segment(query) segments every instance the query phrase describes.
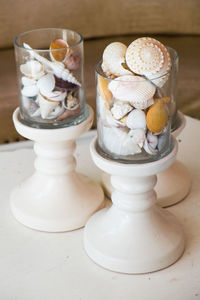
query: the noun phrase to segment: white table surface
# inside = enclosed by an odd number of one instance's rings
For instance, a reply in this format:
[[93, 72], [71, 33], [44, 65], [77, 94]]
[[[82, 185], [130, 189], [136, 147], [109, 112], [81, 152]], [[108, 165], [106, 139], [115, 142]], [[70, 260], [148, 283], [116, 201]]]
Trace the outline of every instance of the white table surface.
[[[186, 237], [186, 248], [182, 257], [173, 265], [161, 271], [142, 275], [127, 275], [111, 272], [100, 267], [91, 261], [84, 251], [82, 240], [83, 229], [64, 233], [45, 233], [32, 230], [20, 224], [12, 217], [9, 206], [9, 194], [13, 187], [33, 172], [33, 166], [34, 154], [32, 148], [32, 142], [23, 142], [0, 147], [0, 192], [0, 300], [167, 300], [171, 299], [182, 300], [200, 299], [200, 121], [187, 117], [186, 127], [178, 138], [179, 142], [178, 159], [185, 163], [192, 176], [192, 190], [185, 200], [167, 209], [175, 214], [183, 226]], [[89, 152], [89, 143], [96, 132], [92, 131], [82, 136], [77, 142], [76, 156], [77, 160], [77, 170], [99, 181], [101, 173], [91, 160]]]

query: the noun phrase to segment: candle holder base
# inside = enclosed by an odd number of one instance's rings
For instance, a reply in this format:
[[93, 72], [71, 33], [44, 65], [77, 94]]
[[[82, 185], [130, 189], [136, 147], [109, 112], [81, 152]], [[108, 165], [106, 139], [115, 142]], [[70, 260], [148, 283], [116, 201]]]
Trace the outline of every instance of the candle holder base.
[[72, 154], [75, 150], [75, 144], [74, 140], [90, 128], [93, 120], [93, 111], [89, 106], [89, 115], [87, 119], [81, 123], [77, 125], [59, 129], [39, 129], [30, 127], [23, 124], [19, 119], [19, 108], [13, 113], [13, 120], [17, 131], [23, 136], [35, 141], [34, 150], [37, 156], [35, 162], [35, 170], [34, 174], [12, 190], [10, 200], [10, 204], [13, 215], [20, 222], [26, 226], [40, 231], [57, 232], [68, 231], [80, 228], [84, 226], [90, 216], [96, 211], [104, 206], [104, 197], [103, 192], [99, 184], [94, 182], [85, 176], [75, 172], [76, 161]]
[[93, 215], [88, 221], [84, 230], [84, 247], [89, 257], [102, 267], [113, 271], [133, 274], [150, 272], [162, 269], [174, 263], [182, 254], [184, 250], [184, 235], [181, 226], [173, 215], [156, 204], [156, 194], [153, 189], [156, 183], [156, 173], [157, 173], [167, 168], [174, 162], [177, 151], [177, 143], [174, 139], [174, 146], [171, 152], [165, 157], [155, 162], [143, 164], [123, 164], [103, 158], [96, 150], [96, 140], [91, 145], [91, 154], [93, 159], [97, 166], [107, 173], [111, 173], [111, 182], [114, 189], [112, 196], [113, 205], [109, 208], [105, 208]]

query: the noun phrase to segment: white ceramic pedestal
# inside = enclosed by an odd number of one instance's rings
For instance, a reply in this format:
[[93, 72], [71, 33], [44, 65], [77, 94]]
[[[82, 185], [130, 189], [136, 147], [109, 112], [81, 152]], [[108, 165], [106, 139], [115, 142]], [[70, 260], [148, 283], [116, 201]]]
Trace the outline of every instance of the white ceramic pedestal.
[[174, 147], [170, 154], [159, 160], [151, 163], [141, 164], [124, 164], [103, 158], [96, 150], [96, 140], [91, 143], [91, 155], [96, 165], [105, 172], [111, 174], [111, 182], [114, 188], [112, 195], [113, 206], [103, 209], [93, 215], [88, 221], [84, 230], [84, 243], [85, 249], [90, 258], [103, 267], [117, 272], [128, 273], [144, 273], [159, 270], [172, 264], [182, 255], [184, 248], [184, 235], [181, 227], [173, 215], [156, 204], [156, 194], [153, 189], [156, 183], [156, 174], [169, 167], [175, 159], [177, 151], [177, 143], [174, 139]]
[[[163, 207], [171, 206], [179, 202], [185, 198], [188, 194], [190, 190], [191, 186], [191, 177], [186, 167], [180, 161], [176, 160], [171, 166], [158, 174], [157, 175], [158, 179], [155, 188], [158, 198], [158, 203]], [[102, 176], [102, 185], [104, 189], [106, 195], [110, 198], [113, 190], [114, 190], [111, 183], [109, 174], [103, 173]], [[184, 115], [180, 112], [178, 112], [178, 117], [179, 123], [176, 129], [172, 133], [173, 137], [177, 138], [177, 137], [181, 132], [185, 126], [186, 121]]]
[[35, 162], [35, 171], [33, 175], [18, 186], [11, 192], [10, 203], [12, 212], [16, 219], [23, 224], [34, 229], [51, 232], [59, 232], [73, 230], [84, 226], [89, 217], [100, 208], [102, 208], [104, 203], [104, 197], [103, 192], [100, 186], [85, 176], [75, 172], [76, 162], [73, 153], [75, 150], [75, 140], [92, 126], [93, 118], [93, 111], [89, 106], [89, 115], [87, 119], [78, 125], [59, 129], [39, 129], [30, 127], [23, 124], [19, 119], [19, 109], [16, 109], [13, 115], [13, 119], [16, 130], [23, 136], [34, 141], [34, 150], [37, 156]]

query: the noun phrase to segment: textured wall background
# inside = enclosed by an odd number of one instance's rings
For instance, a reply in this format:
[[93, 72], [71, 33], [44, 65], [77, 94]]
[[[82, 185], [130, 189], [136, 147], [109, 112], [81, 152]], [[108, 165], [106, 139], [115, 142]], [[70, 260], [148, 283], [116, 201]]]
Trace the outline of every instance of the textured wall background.
[[108, 36], [139, 33], [190, 34], [200, 34], [200, 0], [103, 0], [11, 0], [0, 0], [0, 48], [3, 48], [12, 46], [13, 38], [20, 33], [32, 29], [48, 27], [54, 27], [69, 28], [81, 32], [85, 38], [99, 37]]

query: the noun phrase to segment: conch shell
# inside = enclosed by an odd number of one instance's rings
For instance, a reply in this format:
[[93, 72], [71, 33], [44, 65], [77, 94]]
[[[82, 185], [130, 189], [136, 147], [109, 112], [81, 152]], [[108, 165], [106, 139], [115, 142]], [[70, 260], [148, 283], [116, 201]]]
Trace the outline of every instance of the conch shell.
[[103, 53], [103, 56], [102, 69], [106, 75], [107, 76], [117, 76], [128, 75], [133, 74], [129, 70], [123, 67], [123, 64], [125, 64], [125, 55], [127, 48], [123, 43], [119, 42], [113, 42], [106, 47]]
[[157, 87], [162, 87], [168, 78], [168, 73], [171, 67], [171, 61], [169, 53], [165, 46], [161, 43], [155, 39], [148, 37], [145, 37], [134, 40], [128, 47], [126, 53], [126, 62], [128, 66], [134, 73], [138, 74], [143, 75], [154, 83]]
[[156, 90], [155, 86], [150, 82], [144, 78], [139, 76], [127, 75], [123, 76], [121, 76], [111, 81], [108, 86], [114, 97], [119, 100], [129, 102], [130, 104], [136, 108], [141, 109], [145, 109], [154, 103], [153, 97]]

